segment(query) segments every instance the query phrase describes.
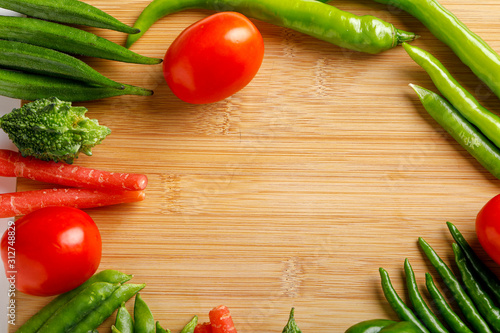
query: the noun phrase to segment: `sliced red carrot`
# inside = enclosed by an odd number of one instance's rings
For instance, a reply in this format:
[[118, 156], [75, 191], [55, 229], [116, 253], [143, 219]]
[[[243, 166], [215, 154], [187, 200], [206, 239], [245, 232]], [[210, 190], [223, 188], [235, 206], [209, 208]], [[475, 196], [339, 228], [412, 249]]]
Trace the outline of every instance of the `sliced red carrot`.
[[0, 218], [11, 217], [23, 215], [43, 207], [52, 206], [68, 206], [82, 209], [125, 203], [135, 202], [144, 200], [145, 195], [144, 191], [111, 191], [75, 188], [56, 188], [49, 189], [19, 192], [0, 194]]
[[21, 177], [44, 182], [66, 186], [91, 188], [94, 189], [119, 190], [142, 190], [146, 188], [148, 180], [146, 175], [129, 173], [118, 173], [83, 167], [62, 163], [48, 162], [29, 157], [23, 157], [20, 153], [13, 151], [4, 149], [0, 149], [0, 176], [9, 177]]
[[214, 308], [209, 312], [209, 316], [212, 329], [212, 333], [235, 333], [237, 332], [232, 319], [229, 309], [225, 305], [221, 305]]
[[194, 330], [194, 333], [213, 333], [210, 322], [204, 322], [206, 323], [198, 324], [197, 325]]

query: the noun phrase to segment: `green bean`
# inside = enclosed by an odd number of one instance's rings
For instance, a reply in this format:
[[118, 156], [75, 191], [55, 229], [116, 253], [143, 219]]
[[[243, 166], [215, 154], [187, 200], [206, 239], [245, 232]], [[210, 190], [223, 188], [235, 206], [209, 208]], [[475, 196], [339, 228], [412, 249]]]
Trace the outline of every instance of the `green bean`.
[[451, 223], [452, 222], [447, 222], [448, 228], [452, 236], [459, 246], [460, 246], [468, 260], [476, 276], [480, 279], [484, 286], [488, 289], [488, 293], [500, 304], [500, 282], [496, 275], [486, 266], [474, 252], [470, 245], [467, 242], [456, 226]]
[[70, 291], [60, 295], [55, 298], [49, 303], [24, 323], [15, 333], [35, 333], [58, 309], [66, 304], [74, 297], [83, 290], [89, 286], [97, 282], [106, 282], [114, 284], [117, 283], [124, 283], [132, 278], [132, 276], [115, 270], [104, 270], [95, 274], [80, 286]]
[[94, 27], [109, 29], [132, 34], [140, 32], [137, 30], [121, 22], [112, 16], [97, 8], [84, 2], [76, 0], [60, 0], [56, 1], [36, 0], [0, 0], [0, 7], [30, 16], [46, 20], [72, 24], [84, 25]]
[[500, 310], [493, 302], [487, 293], [483, 289], [474, 276], [470, 269], [465, 256], [459, 245], [452, 243], [456, 263], [462, 278], [463, 283], [467, 291], [477, 308], [491, 328], [496, 332], [500, 332]]
[[368, 53], [378, 53], [392, 48], [406, 41], [411, 41], [416, 38], [415, 34], [396, 29], [393, 25], [377, 18], [372, 16], [357, 16], [340, 10], [332, 6], [319, 2], [307, 0], [242, 0], [153, 0], [142, 12], [133, 26], [140, 29], [140, 33], [128, 36], [126, 46], [129, 47], [136, 41], [158, 20], [166, 15], [187, 9], [207, 9], [219, 11], [235, 11], [249, 17], [298, 31], [341, 47]]
[[99, 85], [112, 87], [118, 89], [124, 89], [123, 85], [102, 75], [84, 62], [70, 55], [46, 48], [29, 44], [14, 41], [0, 40], [0, 66], [5, 68], [18, 70], [27, 72], [76, 80]]
[[161, 62], [161, 59], [144, 56], [131, 51], [124, 47], [111, 41], [86, 31], [77, 28], [33, 18], [0, 16], [0, 39], [10, 40], [27, 43], [52, 49], [67, 53], [131, 63], [146, 64], [157, 64]]
[[125, 302], [123, 302], [117, 311], [114, 327], [122, 333], [134, 333], [134, 324], [133, 319], [129, 312], [128, 311], [125, 306]]
[[[105, 282], [96, 282], [79, 293], [66, 304], [57, 310], [41, 327], [36, 333], [41, 333], [68, 332], [74, 324], [82, 319], [96, 308], [116, 290], [119, 286], [119, 284], [113, 284]], [[90, 328], [94, 329], [95, 327]]]
[[183, 328], [180, 333], [193, 333], [196, 326], [198, 322], [198, 317], [195, 315]]
[[403, 301], [399, 296], [393, 287], [388, 273], [385, 269], [379, 267], [379, 271], [381, 278], [381, 283], [384, 295], [387, 300], [389, 304], [399, 317], [403, 321], [408, 321], [414, 323], [421, 331], [425, 333], [429, 333], [429, 331], [418, 318], [413, 312]]
[[125, 95], [135, 95], [146, 96], [154, 94], [151, 90], [124, 84], [124, 89], [116, 89], [108, 87], [102, 87], [65, 79], [45, 76], [34, 74], [0, 69], [0, 95], [18, 99], [29, 100], [33, 100], [52, 97], [57, 97], [61, 100], [70, 102], [94, 100], [116, 96]]
[[444, 43], [448, 45], [461, 60], [465, 64], [498, 96], [500, 97], [500, 62], [500, 57], [483, 39], [473, 32], [451, 12], [445, 8], [436, 0], [374, 0], [377, 2], [390, 5], [395, 6], [407, 12], [423, 23], [431, 33]]
[[474, 329], [476, 333], [492, 333], [489, 327], [478, 311], [473, 302], [463, 289], [451, 270], [442, 260], [432, 248], [423, 238], [419, 238], [419, 244], [425, 254], [435, 268], [452, 294], [465, 317]]
[[453, 310], [439, 290], [434, 283], [431, 274], [426, 273], [426, 286], [429, 293], [434, 302], [434, 304], [448, 325], [454, 333], [473, 333], [461, 319]]
[[134, 304], [134, 333], [155, 333], [155, 322], [151, 311], [148, 306], [142, 298], [140, 294], [141, 293], [137, 293]]
[[165, 329], [161, 326], [159, 321], [157, 321], [156, 324], [156, 333], [170, 333], [170, 330], [169, 329]]
[[345, 332], [346, 333], [377, 333], [385, 327], [392, 324], [395, 324], [396, 322], [391, 320], [385, 319], [373, 319], [371, 320], [366, 320], [358, 323], [348, 328]]
[[472, 125], [446, 100], [437, 94], [421, 87], [414, 85], [409, 85], [414, 89], [427, 112], [466, 150], [484, 167], [496, 178], [500, 179], [500, 150]]
[[440, 333], [448, 333], [448, 331], [430, 309], [425, 302], [418, 289], [417, 283], [416, 281], [414, 272], [408, 259], [405, 259], [404, 267], [406, 276], [406, 282], [410, 300], [417, 315], [421, 320], [426, 327], [433, 333], [437, 332]]
[[84, 318], [73, 326], [71, 333], [85, 333], [99, 326], [105, 320], [112, 315], [115, 310], [124, 302], [125, 302], [134, 296], [138, 292], [145, 287], [145, 284], [132, 284], [123, 284], [113, 293], [98, 307], [91, 312]]

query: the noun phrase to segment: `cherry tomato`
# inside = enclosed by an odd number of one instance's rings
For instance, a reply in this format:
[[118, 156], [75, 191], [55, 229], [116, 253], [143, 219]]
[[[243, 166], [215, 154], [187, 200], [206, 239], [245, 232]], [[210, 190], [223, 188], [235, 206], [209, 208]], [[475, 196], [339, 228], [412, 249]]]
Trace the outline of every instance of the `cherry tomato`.
[[163, 63], [163, 70], [164, 76], [172, 92], [183, 101], [195, 104], [213, 103], [225, 99], [245, 87], [254, 77], [260, 68], [264, 54], [264, 44], [261, 34], [252, 22], [242, 14], [234, 12], [222, 12], [210, 16], [195, 23], [183, 31], [174, 41], [166, 52]]
[[481, 245], [485, 251], [496, 263], [500, 264], [500, 195], [497, 195], [486, 203], [484, 207], [481, 209], [476, 218], [476, 234]]
[[91, 217], [86, 213], [78, 209], [69, 207], [47, 207], [32, 212], [20, 218], [13, 224], [8, 227], [1, 240], [1, 255], [8, 279], [12, 276], [15, 281], [16, 289], [27, 294], [39, 296], [50, 296], [66, 292], [80, 285], [95, 273], [100, 263], [102, 247], [100, 232]]

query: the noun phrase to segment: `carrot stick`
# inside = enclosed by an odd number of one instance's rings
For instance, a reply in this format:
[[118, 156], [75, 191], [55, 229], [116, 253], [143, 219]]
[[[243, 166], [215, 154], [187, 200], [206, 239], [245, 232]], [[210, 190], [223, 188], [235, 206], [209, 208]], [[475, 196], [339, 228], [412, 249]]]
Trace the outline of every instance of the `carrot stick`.
[[82, 167], [63, 163], [49, 162], [39, 160], [35, 158], [23, 157], [20, 153], [13, 151], [4, 149], [0, 149], [0, 176], [7, 177], [21, 177], [44, 182], [66, 186], [91, 188], [94, 189], [119, 190], [142, 190], [146, 188], [148, 180], [146, 175], [127, 173], [117, 173]]
[[193, 333], [213, 333], [210, 322], [204, 322], [206, 323], [198, 324], [197, 324], [195, 328]]
[[236, 333], [236, 329], [233, 322], [229, 309], [225, 305], [221, 305], [214, 308], [209, 312], [209, 316], [212, 329], [212, 333]]
[[49, 206], [68, 206], [82, 209], [125, 203], [135, 202], [144, 200], [145, 195], [144, 191], [110, 191], [75, 188], [55, 188], [51, 189], [38, 190], [0, 194], [0, 218], [12, 217], [26, 214], [37, 209]]

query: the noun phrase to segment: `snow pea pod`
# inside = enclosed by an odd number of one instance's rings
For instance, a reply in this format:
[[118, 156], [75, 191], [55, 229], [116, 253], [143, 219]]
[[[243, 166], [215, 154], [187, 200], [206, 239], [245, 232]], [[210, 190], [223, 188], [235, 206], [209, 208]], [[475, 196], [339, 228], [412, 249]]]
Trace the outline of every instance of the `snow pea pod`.
[[154, 333], [156, 329], [155, 323], [152, 312], [139, 293], [135, 296], [134, 309], [134, 333]]
[[36, 0], [0, 0], [0, 7], [7, 9], [33, 17], [40, 18], [46, 20], [72, 24], [76, 24], [114, 30], [127, 33], [137, 33], [140, 31], [121, 22], [112, 16], [93, 6], [84, 2], [77, 0], [60, 0], [56, 1]]
[[357, 16], [321, 2], [310, 0], [252, 0], [153, 0], [143, 11], [135, 22], [134, 27], [140, 29], [140, 33], [128, 36], [126, 46], [129, 47], [136, 41], [158, 20], [166, 15], [187, 9], [208, 9], [218, 11], [235, 11], [249, 17], [298, 31], [341, 47], [368, 53], [378, 53], [390, 49], [407, 41], [411, 41], [417, 38], [415, 34], [397, 29], [391, 24], [373, 16]]
[[195, 315], [183, 328], [181, 331], [181, 333], [193, 333], [198, 322], [198, 317]]
[[434, 36], [450, 47], [453, 51], [475, 74], [479, 78], [499, 97], [500, 97], [500, 62], [500, 55], [496, 52], [480, 37], [472, 31], [452, 13], [443, 6], [437, 0], [373, 0], [380, 3], [395, 6], [407, 12], [423, 23]]
[[133, 319], [129, 312], [128, 311], [125, 306], [125, 302], [123, 302], [120, 307], [117, 311], [114, 327], [119, 331], [122, 333], [133, 333], [134, 331], [134, 324]]

